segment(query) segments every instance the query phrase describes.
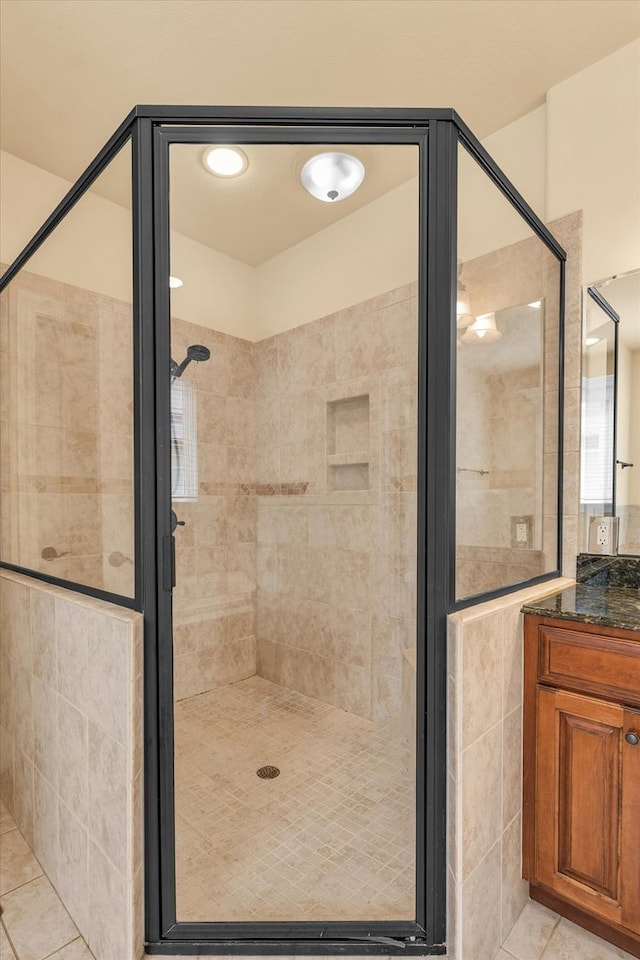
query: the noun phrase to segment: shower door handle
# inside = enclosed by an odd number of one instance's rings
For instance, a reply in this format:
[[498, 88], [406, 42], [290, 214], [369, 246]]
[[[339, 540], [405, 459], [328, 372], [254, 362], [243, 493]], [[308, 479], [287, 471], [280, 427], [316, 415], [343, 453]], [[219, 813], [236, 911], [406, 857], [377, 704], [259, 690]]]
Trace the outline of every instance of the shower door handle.
[[175, 511], [172, 508], [171, 513], [171, 531], [173, 534], [178, 526], [183, 526], [187, 523], [183, 520], [179, 520]]

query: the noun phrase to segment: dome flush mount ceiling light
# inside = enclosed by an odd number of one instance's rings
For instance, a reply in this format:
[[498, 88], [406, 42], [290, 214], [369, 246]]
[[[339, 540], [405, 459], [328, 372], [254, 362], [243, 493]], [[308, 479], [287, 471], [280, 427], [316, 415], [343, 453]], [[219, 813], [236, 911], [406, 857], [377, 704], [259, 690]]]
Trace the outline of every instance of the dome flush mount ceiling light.
[[243, 151], [236, 147], [222, 146], [216, 145], [208, 148], [203, 155], [202, 161], [205, 168], [209, 173], [222, 178], [231, 178], [239, 176], [245, 172], [248, 166], [248, 160]]
[[301, 172], [301, 181], [305, 189], [315, 198], [324, 202], [330, 203], [343, 200], [352, 195], [359, 187], [364, 179], [365, 169], [361, 161], [352, 155], [338, 152], [329, 152], [315, 155], [305, 163]]

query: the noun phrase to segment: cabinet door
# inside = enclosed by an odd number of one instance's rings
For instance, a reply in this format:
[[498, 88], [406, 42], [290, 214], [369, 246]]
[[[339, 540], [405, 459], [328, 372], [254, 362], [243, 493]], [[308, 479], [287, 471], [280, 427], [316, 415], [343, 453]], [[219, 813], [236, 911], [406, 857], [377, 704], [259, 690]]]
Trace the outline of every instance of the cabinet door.
[[[622, 745], [621, 824], [621, 839], [620, 862], [622, 923], [640, 934], [640, 741], [640, 711], [625, 708]], [[630, 735], [630, 742], [625, 738]]]
[[639, 727], [639, 715], [616, 704], [538, 686], [538, 714], [536, 772], [536, 880], [577, 905], [610, 921], [633, 928], [637, 927], [639, 891], [638, 765], [640, 748], [625, 743], [624, 733]]

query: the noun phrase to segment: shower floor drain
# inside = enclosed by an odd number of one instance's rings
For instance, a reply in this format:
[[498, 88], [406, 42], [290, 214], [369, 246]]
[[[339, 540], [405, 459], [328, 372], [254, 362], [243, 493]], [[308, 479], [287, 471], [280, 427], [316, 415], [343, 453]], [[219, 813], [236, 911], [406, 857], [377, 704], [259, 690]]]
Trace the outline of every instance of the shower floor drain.
[[267, 765], [260, 768], [256, 771], [258, 777], [262, 779], [274, 779], [280, 775], [280, 769], [271, 765]]

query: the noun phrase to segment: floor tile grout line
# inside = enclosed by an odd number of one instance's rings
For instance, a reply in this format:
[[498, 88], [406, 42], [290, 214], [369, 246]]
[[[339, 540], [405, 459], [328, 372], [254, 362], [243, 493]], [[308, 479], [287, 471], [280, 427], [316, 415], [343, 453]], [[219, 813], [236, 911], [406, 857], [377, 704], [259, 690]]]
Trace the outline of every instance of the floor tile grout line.
[[[34, 882], [43, 878], [47, 881], [53, 892], [75, 929], [75, 936], [70, 940], [65, 943], [60, 945], [53, 951], [41, 960], [46, 960], [68, 946], [72, 943], [79, 939], [86, 945], [90, 953], [91, 953], [87, 943], [55, 886], [42, 866], [31, 847], [17, 825], [14, 827], [27, 845], [33, 858], [42, 871], [39, 875], [3, 894], [2, 897], [8, 896]], [[16, 957], [16, 960], [20, 960], [17, 950], [10, 937], [5, 919], [3, 913], [1, 921]]]
[[[77, 936], [67, 943], [57, 948], [58, 950], [62, 949], [74, 940], [83, 937], [78, 927], [56, 887], [28, 842], [20, 829], [16, 825], [16, 829], [26, 844], [33, 858], [42, 871], [39, 875], [7, 892], [2, 894], [2, 897], [7, 896], [28, 885], [42, 878], [46, 879], [54, 894], [77, 932]], [[16, 955], [16, 960], [21, 960], [18, 956], [17, 951], [13, 948]], [[5, 928], [6, 930], [6, 923], [4, 923]]]
[[544, 957], [548, 949], [552, 939], [562, 919], [561, 915], [557, 915], [556, 919], [553, 925], [552, 929], [540, 955], [539, 960], [543, 960]]
[[15, 956], [16, 960], [20, 960], [18, 952], [10, 935], [5, 921], [1, 918], [0, 922], [4, 928], [5, 934], [12, 950]]
[[[59, 946], [44, 957], [39, 960], [50, 960], [51, 957], [55, 957], [56, 954], [78, 940], [81, 940], [86, 946], [86, 942], [78, 930], [77, 931], [77, 936], [63, 944]], [[17, 960], [21, 960], [18, 957]]]
[[36, 876], [32, 877], [28, 880], [14, 887], [9, 890], [3, 891], [0, 896], [0, 900], [1, 899], [12, 894], [16, 891], [38, 879], [46, 875], [42, 869], [41, 865], [35, 856], [32, 851], [32, 854], [36, 860], [42, 872]]

